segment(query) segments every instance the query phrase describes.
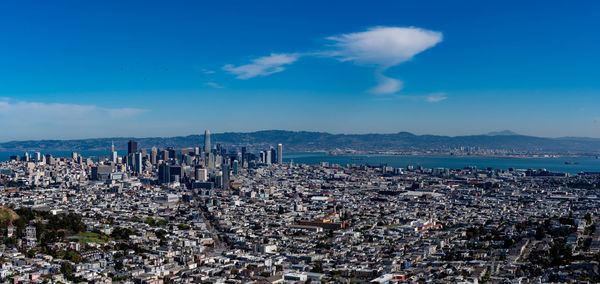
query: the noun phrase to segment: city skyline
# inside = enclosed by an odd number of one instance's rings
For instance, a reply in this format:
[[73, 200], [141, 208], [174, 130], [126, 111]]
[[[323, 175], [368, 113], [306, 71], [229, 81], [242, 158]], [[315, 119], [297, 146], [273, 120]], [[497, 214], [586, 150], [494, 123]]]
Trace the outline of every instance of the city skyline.
[[507, 129], [526, 135], [546, 137], [600, 137], [600, 112], [591, 106], [600, 103], [596, 50], [600, 47], [595, 32], [600, 26], [594, 14], [600, 4], [589, 1], [576, 6], [554, 1], [484, 3], [469, 1], [446, 3], [404, 3], [385, 0], [367, 4], [356, 2], [306, 2], [302, 4], [271, 2], [260, 5], [232, 2], [209, 3], [179, 2], [166, 5], [156, 2], [134, 2], [105, 2], [102, 6], [95, 3], [42, 2], [8, 4], [1, 18], [0, 65], [0, 141], [108, 137], [163, 137], [195, 134], [209, 128], [215, 132], [247, 132], [269, 129], [339, 133], [411, 133], [455, 136], [480, 134]]

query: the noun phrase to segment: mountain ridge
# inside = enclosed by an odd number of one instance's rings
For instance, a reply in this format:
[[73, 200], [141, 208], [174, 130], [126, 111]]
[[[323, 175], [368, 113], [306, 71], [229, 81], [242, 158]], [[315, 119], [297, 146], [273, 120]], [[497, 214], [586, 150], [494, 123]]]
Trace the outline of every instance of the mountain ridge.
[[[211, 134], [212, 145], [221, 144], [226, 147], [240, 147], [245, 146], [251, 149], [262, 149], [280, 143], [284, 144], [286, 151], [327, 151], [337, 149], [350, 149], [360, 151], [441, 151], [465, 147], [477, 147], [495, 150], [501, 149], [505, 150], [534, 153], [583, 154], [595, 154], [600, 153], [600, 138], [574, 137], [548, 138], [523, 135], [505, 131], [493, 132], [486, 134], [458, 136], [429, 135], [418, 135], [408, 132], [403, 132], [383, 134], [378, 133], [358, 134], [334, 134], [323, 132], [276, 130], [262, 130], [253, 132], [227, 132]], [[65, 151], [108, 150], [113, 141], [117, 149], [126, 149], [127, 141], [132, 139], [138, 141], [140, 148], [148, 148], [155, 146], [160, 148], [173, 147], [177, 148], [198, 147], [203, 146], [204, 134], [192, 134], [185, 136], [161, 137], [122, 137], [94, 138], [63, 140], [54, 139], [50, 140], [36, 140], [12, 141], [0, 143], [0, 151], [6, 152], [21, 151]], [[490, 135], [490, 133], [501, 133], [498, 135]]]

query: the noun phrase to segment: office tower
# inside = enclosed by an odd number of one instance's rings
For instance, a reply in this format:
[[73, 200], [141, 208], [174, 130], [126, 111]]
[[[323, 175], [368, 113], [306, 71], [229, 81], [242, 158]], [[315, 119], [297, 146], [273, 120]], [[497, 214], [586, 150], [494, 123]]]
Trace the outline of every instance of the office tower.
[[141, 174], [143, 170], [142, 157], [142, 153], [140, 152], [134, 154], [135, 158], [135, 169], [136, 173]]
[[45, 156], [46, 164], [48, 164], [49, 165], [54, 164], [54, 160], [51, 154], [46, 154]]
[[178, 150], [177, 150], [172, 147], [168, 147], [167, 149], [168, 153], [168, 157], [171, 159], [175, 159], [176, 164], [179, 159]]
[[277, 149], [277, 162], [278, 164], [282, 164], [282, 159], [283, 155], [282, 150], [282, 144], [280, 144], [282, 143], [278, 144]]
[[127, 158], [127, 164], [129, 167], [129, 169], [135, 170], [135, 154], [131, 153], [126, 156]]
[[166, 162], [169, 161], [169, 152], [166, 150], [162, 150], [161, 152], [162, 160]]
[[214, 154], [212, 153], [208, 153], [207, 160], [207, 168], [211, 169], [215, 168], [216, 164], [215, 161], [216, 159]]
[[78, 154], [76, 152], [72, 152], [72, 158], [73, 160], [77, 160]]
[[116, 164], [118, 161], [118, 156], [116, 151], [112, 151], [111, 154], [111, 161]]
[[270, 148], [271, 156], [271, 162], [272, 164], [277, 163], [277, 151], [272, 147]]
[[37, 162], [41, 162], [42, 158], [41, 153], [39, 152], [35, 152], [35, 161]]
[[196, 156], [200, 154], [200, 148], [198, 147], [194, 147], [194, 155], [196, 155]]
[[158, 171], [158, 179], [159, 183], [169, 183], [170, 181], [170, 169], [167, 163], [166, 162], [162, 162], [159, 166]]
[[238, 164], [239, 164], [237, 160], [234, 160], [233, 163], [233, 174], [236, 175], [238, 174]]
[[131, 139], [128, 143], [128, 154], [132, 154], [137, 152], [137, 148], [138, 144], [136, 141], [132, 140]]
[[115, 152], [114, 141], [111, 141], [111, 153], [114, 152]]
[[211, 151], [211, 147], [210, 134], [209, 130], [205, 130], [204, 145], [204, 151], [205, 153], [209, 153]]
[[157, 155], [158, 151], [156, 147], [152, 147], [151, 149], [150, 156], [150, 161], [152, 165], [155, 165], [157, 162]]
[[181, 164], [184, 165], [192, 165], [193, 160], [193, 156], [186, 154], [182, 154], [181, 157]]
[[195, 180], [198, 182], [206, 182], [207, 180], [207, 170], [203, 168], [197, 167], [195, 169]]
[[170, 177], [170, 181], [173, 182], [180, 182], [182, 179], [184, 175], [183, 174], [183, 169], [181, 166], [177, 165], [173, 165], [169, 166]]
[[230, 170], [229, 165], [225, 164], [223, 164], [221, 165], [222, 169], [223, 188], [223, 189], [227, 190], [229, 189], [230, 177]]
[[270, 165], [272, 161], [272, 151], [268, 150], [266, 151], [265, 152], [265, 163], [268, 165]]
[[245, 160], [246, 162], [247, 157], [245, 156], [247, 156], [246, 152], [247, 154], [247, 149], [246, 147], [242, 147], [242, 151], [241, 149], [242, 155], [241, 159], [242, 165], [243, 167]]

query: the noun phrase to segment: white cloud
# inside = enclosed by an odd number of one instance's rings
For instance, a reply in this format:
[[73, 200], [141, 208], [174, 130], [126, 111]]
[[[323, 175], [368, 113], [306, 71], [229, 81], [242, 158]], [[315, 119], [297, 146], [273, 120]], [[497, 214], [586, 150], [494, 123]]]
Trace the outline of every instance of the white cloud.
[[399, 80], [391, 78], [388, 77], [378, 72], [377, 77], [378, 85], [370, 89], [369, 92], [375, 94], [387, 94], [394, 93], [402, 89], [403, 87], [403, 82]]
[[[401, 90], [403, 85], [402, 81], [382, 75], [388, 68], [410, 60], [416, 55], [438, 44], [443, 38], [442, 33], [414, 27], [379, 27], [371, 28], [365, 31], [332, 36], [325, 38], [331, 42], [326, 51], [303, 53], [302, 56], [320, 56], [337, 58], [338, 60], [352, 62], [356, 64], [376, 67], [376, 78], [379, 84], [368, 91], [375, 94], [392, 94]], [[223, 70], [235, 75], [239, 79], [247, 79], [259, 76], [265, 76], [285, 70], [282, 66], [291, 64], [298, 60], [300, 53], [292, 54], [272, 54], [268, 56], [255, 59], [249, 64], [236, 67], [230, 64], [224, 66]], [[440, 98], [431, 98], [435, 100]]]
[[426, 30], [414, 27], [375, 27], [363, 32], [352, 33], [329, 37], [327, 39], [333, 42], [334, 50], [327, 54], [338, 58], [343, 61], [351, 61], [358, 64], [376, 65], [381, 68], [388, 68], [411, 59], [417, 54], [433, 46], [442, 41], [442, 34], [438, 32]]
[[207, 82], [205, 83], [204, 84], [204, 85], [209, 87], [216, 88], [221, 89], [219, 88], [224, 88], [223, 86], [217, 83], [213, 82]]
[[259, 76], [265, 76], [285, 70], [284, 65], [288, 65], [295, 62], [299, 58], [299, 54], [278, 54], [272, 53], [271, 55], [254, 59], [252, 63], [235, 67], [230, 64], [223, 66], [223, 70], [235, 75], [239, 79], [247, 79]]
[[333, 42], [334, 50], [323, 53], [324, 55], [335, 57], [342, 61], [350, 61], [356, 64], [376, 66], [378, 85], [370, 90], [372, 93], [381, 94], [394, 94], [402, 88], [402, 82], [398, 80], [384, 76], [383, 72], [391, 67], [412, 59], [417, 54], [433, 46], [442, 41], [442, 34], [438, 32], [412, 27], [375, 27], [363, 32], [352, 33], [329, 37], [327, 39]]
[[0, 135], [0, 138], [5, 139], [32, 138], [41, 134], [48, 135], [51, 133], [61, 133], [64, 135], [74, 134], [92, 136], [100, 129], [115, 129], [123, 126], [136, 117], [147, 110], [136, 108], [108, 108], [91, 105], [86, 105], [19, 101], [8, 98], [0, 100], [0, 129], [2, 129], [4, 135]]

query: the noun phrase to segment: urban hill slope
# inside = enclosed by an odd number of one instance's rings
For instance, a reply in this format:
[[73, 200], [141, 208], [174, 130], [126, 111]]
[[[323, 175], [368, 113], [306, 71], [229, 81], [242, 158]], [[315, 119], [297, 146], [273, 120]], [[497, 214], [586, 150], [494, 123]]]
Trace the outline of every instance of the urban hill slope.
[[[561, 138], [546, 138], [520, 135], [505, 131], [491, 133], [487, 135], [458, 136], [454, 137], [430, 135], [416, 135], [406, 132], [391, 134], [334, 134], [319, 132], [268, 130], [247, 133], [233, 132], [211, 134], [213, 145], [219, 143], [226, 147], [233, 146], [247, 146], [251, 149], [264, 149], [265, 146], [283, 143], [286, 152], [327, 151], [337, 149], [351, 149], [359, 151], [442, 151], [462, 147], [479, 147], [489, 149], [497, 149], [512, 150], [537, 154], [549, 153], [556, 154], [585, 154], [596, 155], [600, 154], [600, 139], [590, 138], [565, 137]], [[188, 135], [190, 136], [168, 137], [136, 138], [131, 137], [64, 140], [15, 141], [0, 143], [0, 151], [67, 151], [108, 150], [113, 141], [117, 149], [126, 149], [127, 141], [131, 139], [137, 140], [141, 148], [149, 148], [153, 146], [162, 148], [171, 146], [177, 148], [194, 147], [203, 145], [204, 135]]]

